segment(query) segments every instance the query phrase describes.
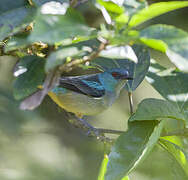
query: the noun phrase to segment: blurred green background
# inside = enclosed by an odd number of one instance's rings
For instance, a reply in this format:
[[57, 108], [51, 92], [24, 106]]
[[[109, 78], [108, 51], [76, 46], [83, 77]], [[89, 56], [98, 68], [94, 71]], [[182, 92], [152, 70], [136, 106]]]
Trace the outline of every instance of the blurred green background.
[[[12, 93], [12, 88], [13, 80], [12, 69], [17, 59], [8, 56], [4, 56], [0, 58], [0, 180], [96, 180], [104, 152], [108, 149], [105, 145], [93, 138], [87, 137], [84, 133], [70, 125], [66, 120], [65, 113], [47, 96], [41, 106], [33, 111], [22, 111], [18, 109], [19, 102], [14, 100]], [[181, 168], [176, 164], [175, 160], [157, 145], [152, 152], [130, 175], [131, 180], [181, 180], [183, 179]], [[127, 126], [127, 120], [129, 116], [129, 110], [127, 92], [122, 90], [121, 96], [111, 108], [103, 113], [95, 117], [87, 117], [87, 120], [93, 125], [97, 127], [126, 130]], [[159, 23], [170, 24], [188, 31], [188, 8], [177, 10], [161, 16], [150, 21], [149, 23]], [[134, 93], [134, 101], [135, 107], [142, 99], [151, 97], [162, 98], [145, 80], [141, 84]], [[172, 66], [165, 55], [157, 52], [151, 51], [152, 57], [158, 61], [163, 65], [168, 67]], [[89, 8], [86, 13], [91, 11], [90, 18], [95, 15]]]

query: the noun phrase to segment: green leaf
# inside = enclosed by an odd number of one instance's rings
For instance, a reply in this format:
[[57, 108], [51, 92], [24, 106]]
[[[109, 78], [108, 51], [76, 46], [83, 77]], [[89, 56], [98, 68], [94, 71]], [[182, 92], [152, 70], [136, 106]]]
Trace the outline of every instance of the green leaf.
[[148, 45], [148, 46], [163, 52], [166, 52], [167, 57], [168, 56], [172, 63], [174, 63], [179, 69], [183, 71], [188, 72], [188, 33], [180, 29], [167, 25], [154, 25], [145, 29], [140, 32], [140, 39], [144, 44]]
[[162, 2], [151, 4], [150, 6], [143, 9], [136, 14], [132, 17], [129, 23], [129, 26], [132, 27], [136, 26], [155, 17], [168, 12], [174, 10], [188, 6], [188, 1], [175, 1], [171, 2]]
[[14, 50], [21, 48], [23, 48], [30, 44], [27, 39], [28, 35], [27, 33], [23, 33], [18, 35], [13, 36], [6, 42], [5, 47], [5, 52], [11, 51]]
[[114, 1], [108, 0], [110, 1], [98, 0], [96, 1], [108, 11], [113, 13], [120, 14], [124, 12], [124, 8], [122, 6], [118, 5], [118, 2], [117, 5]]
[[[31, 34], [29, 38], [30, 42], [41, 41], [47, 43], [52, 44], [63, 41], [63, 40], [68, 39], [78, 38], [81, 36], [85, 37], [90, 36], [93, 29], [93, 28], [88, 27], [85, 23], [83, 18], [80, 13], [73, 9], [69, 8], [66, 13], [66, 14], [62, 15], [61, 12], [59, 16], [58, 11], [56, 13], [58, 14], [51, 14], [51, 12], [46, 12], [42, 14], [42, 9], [44, 8], [41, 8], [41, 13], [38, 14], [35, 20], [35, 23], [34, 30]], [[45, 3], [42, 7], [46, 5]]]
[[144, 46], [138, 45], [133, 45], [132, 48], [134, 52], [137, 57], [138, 62], [136, 63], [133, 62], [127, 59], [118, 59], [118, 60], [103, 58], [98, 58], [91, 62], [91, 64], [99, 66], [105, 69], [117, 67], [121, 67], [127, 69], [129, 72], [131, 77], [133, 77], [133, 80], [129, 80], [125, 87], [128, 91], [134, 91], [139, 85], [143, 80], [148, 70], [150, 63], [150, 56], [148, 51]]
[[39, 85], [42, 85], [45, 75], [44, 68], [45, 60], [42, 58], [35, 56], [26, 56], [22, 58], [17, 65], [17, 69], [14, 73], [15, 76], [17, 76], [16, 81], [15, 79], [13, 93], [15, 98], [19, 100], [24, 98], [30, 95], [36, 91]]
[[171, 69], [167, 69], [162, 66], [152, 59], [150, 67], [146, 77], [146, 79], [162, 96], [166, 99], [171, 102], [176, 103], [180, 110], [181, 109], [185, 108], [184, 109], [188, 108], [188, 74], [176, 71], [177, 70]]
[[33, 20], [34, 15], [37, 9], [29, 7], [25, 0], [11, 1], [13, 0], [1, 0], [0, 3], [0, 41], [1, 41], [7, 37], [17, 32], [24, 27]]
[[84, 50], [80, 49], [79, 49], [76, 47], [67, 47], [62, 49], [61, 49], [54, 52], [50, 54], [50, 55], [47, 59], [47, 61], [45, 67], [45, 71], [47, 72], [51, 70], [59, 65], [64, 64], [66, 62], [66, 58], [78, 57], [84, 54]]
[[177, 105], [176, 105], [164, 100], [151, 98], [147, 98], [149, 99], [145, 99], [139, 104], [135, 114], [133, 115], [129, 118], [129, 121], [133, 121], [154, 120], [162, 120], [160, 119], [170, 118], [180, 120], [188, 121], [186, 114], [185, 115], [184, 111], [180, 111], [180, 110]]
[[130, 74], [133, 78], [133, 80], [129, 80], [126, 85], [125, 88], [128, 90], [126, 91], [131, 91], [129, 92], [136, 90], [136, 89], [143, 80], [145, 77], [149, 67], [150, 63], [150, 56], [149, 52], [144, 46], [138, 45], [133, 45], [133, 51], [134, 49], [136, 56], [137, 54], [138, 62], [139, 63], [132, 63], [129, 70], [130, 72]]
[[161, 131], [163, 127], [163, 123], [162, 122], [158, 124], [156, 121], [144, 121], [140, 122], [130, 122], [129, 125], [128, 131], [124, 133], [120, 136], [119, 137], [112, 148], [111, 152], [109, 155], [109, 161], [107, 167], [106, 177], [105, 180], [120, 180], [130, 172], [140, 161], [142, 159], [148, 154], [156, 143], [158, 139], [160, 136]]
[[174, 158], [178, 163], [184, 171], [188, 179], [188, 165], [187, 156], [186, 154], [181, 147], [176, 144], [175, 143], [168, 140], [168, 137], [164, 137], [166, 138], [160, 138], [159, 142], [162, 147], [167, 150], [172, 157], [174, 157]]

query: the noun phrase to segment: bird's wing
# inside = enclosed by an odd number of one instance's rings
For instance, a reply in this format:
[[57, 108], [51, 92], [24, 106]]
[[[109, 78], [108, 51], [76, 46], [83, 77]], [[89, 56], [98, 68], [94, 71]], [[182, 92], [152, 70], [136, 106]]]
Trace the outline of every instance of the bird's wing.
[[90, 75], [75, 76], [67, 77], [61, 77], [60, 80], [60, 84], [59, 86], [76, 92], [79, 93], [94, 97], [100, 97], [104, 95], [105, 94], [105, 90], [99, 79], [98, 74], [94, 74]]

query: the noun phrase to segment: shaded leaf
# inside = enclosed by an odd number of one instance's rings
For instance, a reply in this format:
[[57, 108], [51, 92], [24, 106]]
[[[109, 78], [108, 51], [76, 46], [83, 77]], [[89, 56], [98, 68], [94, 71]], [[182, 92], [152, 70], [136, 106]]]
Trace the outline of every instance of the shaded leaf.
[[161, 131], [163, 127], [163, 123], [162, 122], [158, 124], [156, 121], [143, 121], [141, 122], [133, 122], [129, 123], [129, 127], [127, 132], [123, 133], [117, 140], [115, 144], [112, 148], [111, 152], [109, 155], [109, 160], [107, 168], [106, 176], [105, 180], [120, 180], [132, 170], [139, 162], [142, 159], [148, 154], [156, 143], [158, 139], [160, 136]]
[[1, 0], [0, 3], [0, 41], [13, 34], [14, 33], [18, 32], [19, 30], [23, 28], [33, 20], [34, 15], [37, 9], [27, 6], [29, 4], [24, 0], [13, 1], [11, 0]]
[[15, 72], [18, 77], [16, 79], [14, 83], [14, 87], [13, 92], [15, 98], [19, 100], [24, 98], [30, 95], [36, 91], [38, 86], [39, 86], [40, 84], [41, 86], [45, 76], [44, 68], [45, 60], [42, 58], [35, 56], [27, 56], [23, 57], [17, 65], [17, 66], [19, 69]]
[[146, 7], [147, 7], [147, 2], [144, 0], [139, 1], [141, 0], [125, 0], [123, 1], [123, 5], [125, 8], [125, 12], [128, 16], [132, 16], [134, 14], [138, 11]]
[[146, 79], [162, 96], [169, 101], [175, 103], [179, 106], [179, 109], [185, 108], [184, 109], [188, 108], [188, 74], [176, 71], [176, 70], [171, 69], [167, 69], [162, 66], [153, 60], [152, 59], [151, 64], [149, 70], [149, 71], [147, 74]]
[[151, 6], [145, 8], [141, 10], [131, 18], [130, 23], [129, 21], [129, 26], [132, 27], [136, 26], [155, 17], [168, 12], [177, 9], [182, 8], [188, 6], [188, 1], [174, 1], [172, 2], [164, 2], [154, 3], [150, 5]]
[[39, 13], [35, 20], [35, 23], [34, 30], [31, 34], [29, 38], [30, 41], [32, 42], [36, 41], [40, 41], [48, 43], [53, 44], [57, 42], [61, 42], [66, 39], [74, 38], [82, 36], [87, 36], [91, 35], [93, 28], [88, 27], [85, 23], [83, 17], [76, 10], [69, 8], [66, 13], [67, 14], [62, 15], [61, 13], [59, 16], [58, 11], [56, 15], [52, 14], [45, 14]]
[[104, 58], [106, 59], [100, 58], [98, 58], [90, 63], [94, 65], [94, 64], [103, 68], [104, 69], [112, 68], [117, 67], [121, 67], [127, 69], [129, 72], [131, 77], [133, 77], [133, 80], [129, 80], [125, 87], [128, 91], [133, 91], [137, 88], [144, 78], [148, 70], [150, 63], [150, 56], [148, 51], [144, 46], [138, 45], [133, 45], [132, 47], [135, 54], [136, 54], [138, 61], [138, 63], [135, 63], [127, 59], [119, 60], [121, 59], [116, 60], [110, 59]]
[[167, 25], [154, 25], [147, 28], [146, 28], [140, 32], [140, 40], [145, 44], [153, 48], [166, 53], [167, 57], [168, 56], [172, 63], [174, 63], [179, 69], [183, 71], [188, 72], [188, 33], [180, 29]]
[[145, 99], [139, 104], [137, 109], [135, 113], [129, 119], [129, 121], [133, 121], [152, 120], [158, 120], [162, 119], [169, 118], [180, 120], [188, 121], [186, 114], [178, 108], [178, 106], [167, 101], [159, 99], [149, 98], [147, 99]]
[[5, 47], [5, 52], [11, 51], [14, 50], [25, 47], [29, 44], [28, 39], [27, 41], [28, 34], [24, 33], [26, 34], [23, 33], [18, 35], [13, 36], [6, 42]]
[[188, 177], [188, 165], [187, 156], [183, 149], [174, 142], [169, 141], [168, 138], [169, 137], [163, 137], [165, 138], [160, 138], [159, 142], [162, 147], [169, 152], [169, 153], [178, 163], [184, 171], [185, 175], [186, 173], [187, 179]]

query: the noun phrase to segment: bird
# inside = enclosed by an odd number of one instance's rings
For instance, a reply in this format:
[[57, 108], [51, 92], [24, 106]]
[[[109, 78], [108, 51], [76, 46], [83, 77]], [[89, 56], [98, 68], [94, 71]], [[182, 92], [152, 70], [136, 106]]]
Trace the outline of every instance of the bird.
[[74, 113], [77, 117], [81, 118], [85, 115], [91, 116], [96, 115], [102, 112], [111, 106], [118, 97], [122, 89], [125, 85], [127, 81], [133, 79], [129, 74], [129, 72], [124, 68], [111, 68], [113, 69], [108, 69], [103, 72], [93, 74], [76, 76], [64, 76], [60, 77], [58, 86], [54, 87], [48, 94], [55, 103], [68, 112]]

